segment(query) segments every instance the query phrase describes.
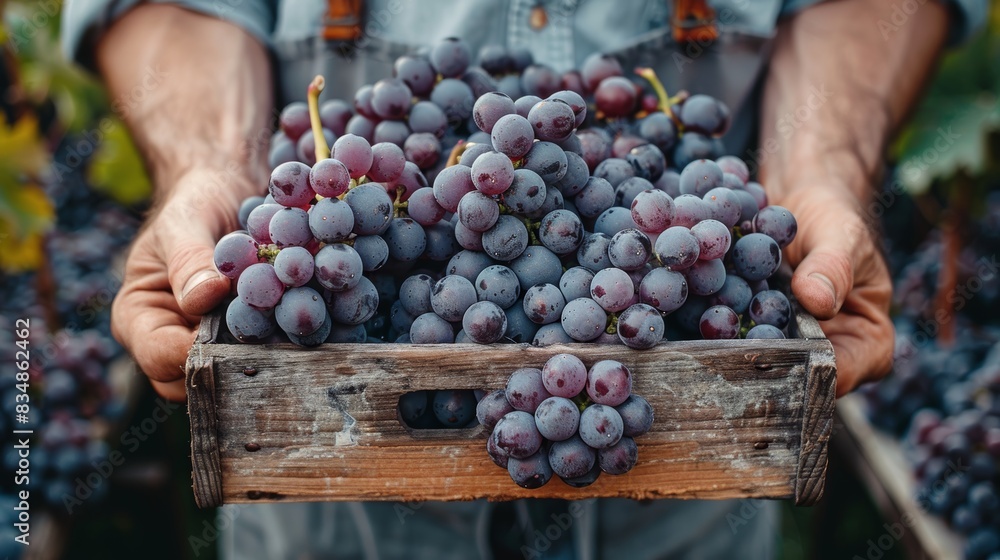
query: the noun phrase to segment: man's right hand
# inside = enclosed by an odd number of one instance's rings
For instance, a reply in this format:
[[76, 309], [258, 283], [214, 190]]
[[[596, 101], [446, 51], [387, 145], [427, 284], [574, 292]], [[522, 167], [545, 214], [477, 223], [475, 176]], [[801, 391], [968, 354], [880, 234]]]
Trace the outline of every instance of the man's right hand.
[[169, 198], [156, 208], [133, 245], [126, 261], [123, 284], [112, 306], [112, 331], [115, 338], [128, 349], [159, 394], [171, 400], [185, 400], [184, 365], [199, 325], [200, 317], [218, 305], [230, 293], [230, 281], [215, 268], [213, 256], [215, 243], [223, 235], [238, 228], [236, 217], [242, 194], [256, 191], [248, 181], [240, 186], [224, 184], [227, 188], [215, 192], [205, 185], [221, 184], [212, 180], [219, 176], [207, 170], [185, 174], [170, 191]]

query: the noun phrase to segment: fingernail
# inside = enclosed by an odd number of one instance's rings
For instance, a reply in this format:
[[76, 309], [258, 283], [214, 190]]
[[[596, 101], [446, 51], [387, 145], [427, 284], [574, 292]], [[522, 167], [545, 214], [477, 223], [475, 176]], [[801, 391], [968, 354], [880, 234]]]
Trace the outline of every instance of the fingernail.
[[203, 270], [192, 276], [185, 285], [181, 293], [181, 299], [184, 299], [190, 293], [203, 283], [210, 281], [219, 277], [217, 272], [210, 270]]
[[810, 277], [820, 281], [824, 283], [827, 287], [834, 301], [836, 301], [837, 296], [835, 287], [830, 279], [824, 275], [818, 272], [814, 272], [809, 275]]

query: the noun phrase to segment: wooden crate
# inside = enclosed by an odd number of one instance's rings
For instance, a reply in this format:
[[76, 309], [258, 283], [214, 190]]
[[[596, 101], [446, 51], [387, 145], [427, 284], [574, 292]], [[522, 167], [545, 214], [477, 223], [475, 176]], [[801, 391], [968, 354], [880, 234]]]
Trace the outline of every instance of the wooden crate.
[[[186, 379], [191, 426], [194, 493], [200, 507], [257, 501], [504, 500], [532, 497], [575, 499], [595, 497], [724, 499], [745, 497], [792, 499], [799, 505], [812, 505], [822, 496], [835, 399], [836, 369], [831, 345], [814, 319], [797, 310], [791, 339], [667, 342], [640, 352], [620, 345], [579, 344], [538, 348], [527, 345], [479, 345], [327, 344], [307, 350], [290, 344], [252, 345], [214, 343], [222, 321], [219, 313], [205, 317], [187, 362]], [[555, 478], [539, 490], [521, 489], [488, 457], [485, 448], [487, 432], [480, 426], [462, 430], [410, 430], [399, 423], [397, 408], [398, 397], [409, 391], [436, 389], [495, 389], [503, 387], [510, 373], [521, 366], [541, 367], [550, 356], [562, 352], [574, 353], [589, 365], [601, 359], [617, 359], [632, 369], [635, 393], [645, 397], [655, 410], [653, 430], [637, 439], [640, 462], [628, 475], [602, 477], [590, 487], [575, 490]]]

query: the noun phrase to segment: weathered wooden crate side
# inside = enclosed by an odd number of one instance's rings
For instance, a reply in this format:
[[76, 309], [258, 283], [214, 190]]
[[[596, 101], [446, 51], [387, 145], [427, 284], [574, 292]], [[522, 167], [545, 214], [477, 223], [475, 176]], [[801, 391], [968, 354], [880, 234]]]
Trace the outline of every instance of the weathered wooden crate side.
[[[829, 342], [821, 338], [716, 343], [710, 341], [670, 342], [640, 353], [621, 346], [577, 345], [537, 348], [526, 345], [325, 345], [308, 351], [291, 345], [262, 346], [213, 344], [220, 318], [206, 318], [188, 362], [188, 390], [191, 413], [195, 492], [200, 506], [249, 501], [513, 499], [527, 497], [733, 498], [738, 497], [794, 498], [801, 505], [814, 503], [822, 494], [836, 371]], [[589, 364], [601, 359], [619, 359], [634, 373], [634, 391], [648, 399], [657, 415], [653, 430], [639, 439], [640, 462], [627, 476], [604, 476], [587, 489], [573, 489], [555, 479], [539, 490], [522, 490], [486, 456], [484, 429], [411, 431], [400, 425], [395, 408], [400, 394], [423, 389], [492, 389], [502, 387], [509, 373], [518, 367], [539, 366], [557, 352], [573, 352]], [[813, 320], [799, 317], [798, 332], [803, 336], [823, 335]]]

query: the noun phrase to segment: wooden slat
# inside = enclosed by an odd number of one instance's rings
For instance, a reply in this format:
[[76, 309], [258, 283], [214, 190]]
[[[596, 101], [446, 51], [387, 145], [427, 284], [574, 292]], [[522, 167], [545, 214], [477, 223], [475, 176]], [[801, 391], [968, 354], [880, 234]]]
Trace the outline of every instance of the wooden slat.
[[[191, 405], [196, 494], [201, 505], [248, 501], [513, 499], [527, 497], [735, 498], [740, 497], [792, 498], [807, 504], [821, 496], [833, 392], [832, 348], [826, 339], [777, 341], [753, 340], [721, 343], [709, 341], [670, 342], [640, 353], [621, 346], [577, 345], [536, 348], [525, 345], [327, 345], [307, 350], [289, 345], [272, 346], [196, 344], [191, 353], [203, 362], [201, 378], [215, 377], [215, 403], [208, 402], [203, 381], [192, 396], [190, 379], [197, 376], [189, 367], [189, 396], [199, 402]], [[540, 367], [550, 355], [571, 351], [589, 364], [601, 359], [619, 359], [634, 371], [634, 391], [650, 401], [657, 417], [652, 431], [638, 439], [640, 464], [626, 476], [605, 476], [586, 490], [573, 489], [555, 480], [539, 490], [521, 490], [486, 456], [484, 429], [430, 431], [411, 434], [398, 422], [396, 405], [403, 392], [427, 389], [496, 389], [517, 367]], [[197, 473], [198, 469], [214, 470], [212, 446], [217, 444], [218, 476]], [[214, 416], [198, 411], [213, 406]], [[217, 441], [204, 433], [217, 431]]]

